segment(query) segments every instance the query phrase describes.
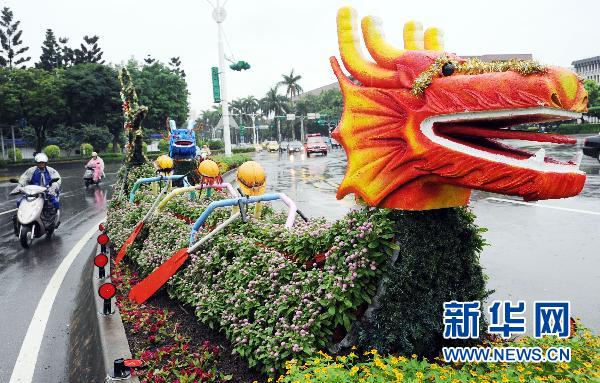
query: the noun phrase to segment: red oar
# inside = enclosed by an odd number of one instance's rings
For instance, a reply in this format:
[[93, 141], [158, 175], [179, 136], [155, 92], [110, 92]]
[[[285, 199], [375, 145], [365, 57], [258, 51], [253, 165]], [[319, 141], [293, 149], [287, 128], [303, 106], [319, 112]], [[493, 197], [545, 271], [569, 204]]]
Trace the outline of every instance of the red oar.
[[144, 302], [149, 298], [167, 282], [177, 271], [189, 257], [188, 248], [184, 248], [177, 251], [164, 263], [156, 269], [147, 277], [131, 289], [129, 293], [129, 299], [139, 304]]
[[135, 240], [137, 236], [142, 229], [144, 225], [145, 221], [141, 220], [142, 221], [138, 222], [133, 231], [123, 244], [116, 256], [115, 261], [115, 265], [118, 265], [120, 262], [124, 257], [127, 249]]
[[167, 261], [157, 268], [149, 275], [130, 290], [129, 295], [129, 299], [139, 304], [144, 302], [163, 286], [178, 270], [185, 262], [188, 258], [190, 254], [194, 253], [202, 244], [206, 242], [240, 216], [239, 211], [220, 224], [208, 234], [195, 243], [189, 248], [184, 248], [176, 251]]
[[133, 231], [123, 244], [119, 250], [115, 259], [115, 265], [118, 265], [124, 257], [126, 253], [127, 248], [134, 242], [138, 235], [141, 231], [146, 221], [151, 215], [155, 209], [161, 197], [166, 191], [168, 188], [169, 184], [168, 182], [156, 198], [153, 204], [149, 210], [143, 218], [136, 225]]

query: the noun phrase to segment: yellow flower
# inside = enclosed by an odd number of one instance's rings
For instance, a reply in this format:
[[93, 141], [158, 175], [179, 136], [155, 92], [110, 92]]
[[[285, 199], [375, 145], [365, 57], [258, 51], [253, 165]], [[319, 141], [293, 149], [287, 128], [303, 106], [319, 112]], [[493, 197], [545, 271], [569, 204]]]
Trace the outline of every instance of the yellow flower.
[[416, 359], [417, 357], [417, 355], [416, 354], [412, 354], [411, 357], [412, 359]]
[[421, 371], [417, 371], [419, 372], [416, 372], [415, 376], [419, 379], [421, 379], [425, 376], [424, 375]]
[[359, 370], [359, 367], [355, 366], [353, 366], [350, 371], [349, 375], [352, 376], [356, 374]]
[[356, 356], [356, 353], [355, 355], [352, 351], [349, 355], [348, 353], [348, 357], [353, 358], [357, 357]]
[[269, 377], [268, 380], [268, 382], [273, 382], [273, 378], [271, 377]]
[[520, 382], [523, 383], [525, 382], [525, 377], [524, 376], [520, 376], [519, 379]]
[[506, 375], [502, 375], [502, 382], [504, 383], [508, 383], [509, 381], [509, 380]]
[[519, 365], [515, 368], [520, 372], [521, 372], [525, 370], [525, 368], [521, 365]]
[[477, 372], [471, 370], [470, 373], [473, 377], [474, 377], [478, 376]]

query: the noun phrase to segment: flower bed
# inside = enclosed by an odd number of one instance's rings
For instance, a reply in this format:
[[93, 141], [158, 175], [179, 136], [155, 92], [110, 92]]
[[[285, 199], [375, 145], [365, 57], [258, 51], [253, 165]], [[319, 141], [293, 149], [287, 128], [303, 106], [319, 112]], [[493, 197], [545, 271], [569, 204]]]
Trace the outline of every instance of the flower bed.
[[135, 305], [123, 296], [138, 279], [137, 273], [130, 271], [127, 265], [123, 264], [111, 270], [111, 281], [116, 284], [119, 293], [116, 298], [124, 325], [128, 329], [130, 345], [133, 350], [133, 357], [142, 361], [142, 368], [133, 371], [132, 373], [138, 376], [141, 382], [156, 383], [176, 382], [180, 383], [191, 382], [224, 382], [233, 377], [217, 372], [217, 360], [221, 351], [218, 345], [214, 345], [207, 341], [194, 341], [180, 331], [178, 322], [173, 320], [173, 312], [167, 309], [161, 310], [149, 305]]
[[600, 337], [592, 335], [589, 330], [582, 328], [570, 339], [560, 339], [552, 336], [540, 339], [525, 337], [515, 341], [503, 342], [489, 342], [484, 346], [505, 347], [539, 347], [545, 350], [549, 347], [571, 347], [571, 363], [465, 363], [447, 364], [440, 360], [431, 362], [426, 359], [419, 359], [413, 354], [410, 358], [399, 356], [382, 356], [375, 350], [368, 351], [359, 356], [352, 352], [346, 356], [332, 357], [324, 353], [313, 357], [303, 363], [293, 360], [286, 363], [286, 374], [279, 377], [276, 381], [289, 383], [298, 382], [430, 382], [444, 383], [475, 382], [485, 383], [532, 382], [594, 382], [600, 380]]

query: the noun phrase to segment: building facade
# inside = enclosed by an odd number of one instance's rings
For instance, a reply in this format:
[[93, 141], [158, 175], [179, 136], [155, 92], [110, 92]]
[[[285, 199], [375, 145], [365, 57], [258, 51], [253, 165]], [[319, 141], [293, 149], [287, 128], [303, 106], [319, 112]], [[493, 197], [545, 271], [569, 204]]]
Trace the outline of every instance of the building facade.
[[600, 55], [595, 57], [587, 58], [579, 60], [573, 61], [572, 64], [576, 73], [585, 80], [593, 80], [600, 84]]

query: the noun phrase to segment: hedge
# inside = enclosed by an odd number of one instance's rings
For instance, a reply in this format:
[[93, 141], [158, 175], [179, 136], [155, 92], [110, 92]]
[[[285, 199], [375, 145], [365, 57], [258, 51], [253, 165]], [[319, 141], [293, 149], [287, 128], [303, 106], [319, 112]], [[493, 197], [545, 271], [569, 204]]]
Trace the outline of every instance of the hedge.
[[14, 160], [16, 156], [16, 161], [21, 161], [23, 158], [22, 152], [19, 148], [15, 148], [14, 152], [12, 148], [9, 148], [7, 152], [7, 162], [15, 161]]
[[560, 134], [591, 134], [600, 132], [600, 123], [583, 123], [581, 124], [562, 124], [557, 127], [551, 129], [550, 132]]

